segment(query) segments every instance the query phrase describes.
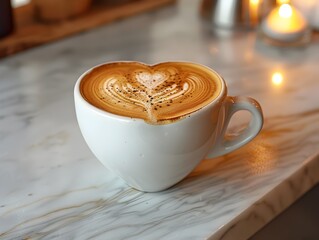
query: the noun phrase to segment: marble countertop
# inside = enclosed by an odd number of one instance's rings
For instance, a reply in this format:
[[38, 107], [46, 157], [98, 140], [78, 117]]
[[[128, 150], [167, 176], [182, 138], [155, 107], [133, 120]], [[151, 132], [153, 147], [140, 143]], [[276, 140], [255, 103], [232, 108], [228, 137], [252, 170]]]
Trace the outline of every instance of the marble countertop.
[[[315, 34], [311, 43], [306, 47], [281, 49], [266, 45], [256, 37], [256, 32], [214, 32], [198, 17], [199, 1], [183, 0], [172, 6], [115, 23], [48, 45], [31, 50], [0, 61], [0, 239], [224, 239], [246, 239], [267, 223], [319, 181], [319, 36]], [[136, 60], [149, 63], [171, 60], [193, 61], [212, 67], [224, 76], [228, 85], [230, 95], [246, 95], [256, 98], [262, 105], [265, 117], [265, 125], [259, 136], [250, 143], [239, 150], [220, 158], [205, 160], [186, 179], [170, 189], [159, 193], [144, 193], [131, 189], [120, 179], [104, 168], [92, 154], [84, 142], [76, 122], [73, 99], [73, 86], [79, 75], [87, 69], [99, 63], [115, 60]], [[233, 129], [241, 128], [248, 116], [234, 117]], [[275, 72], [281, 73], [282, 81], [274, 81]]]

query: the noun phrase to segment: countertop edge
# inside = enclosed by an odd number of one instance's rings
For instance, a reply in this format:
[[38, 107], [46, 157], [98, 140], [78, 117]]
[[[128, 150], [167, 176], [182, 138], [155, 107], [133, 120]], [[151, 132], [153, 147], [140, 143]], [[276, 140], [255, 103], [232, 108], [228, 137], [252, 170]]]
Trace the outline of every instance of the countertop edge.
[[209, 240], [220, 240], [247, 239], [263, 227], [286, 209], [304, 194], [319, 182], [319, 175], [317, 174], [319, 171], [319, 151], [306, 160], [302, 167], [292, 174], [268, 193], [227, 224], [223, 226], [214, 234], [208, 237]]

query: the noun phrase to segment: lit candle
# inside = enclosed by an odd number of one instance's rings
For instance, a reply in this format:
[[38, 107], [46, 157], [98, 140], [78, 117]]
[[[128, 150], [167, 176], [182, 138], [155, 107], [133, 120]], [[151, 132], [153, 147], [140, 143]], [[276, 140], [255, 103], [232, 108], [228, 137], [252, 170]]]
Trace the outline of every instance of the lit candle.
[[258, 18], [259, 14], [258, 16], [259, 6], [259, 0], [250, 0], [249, 3], [250, 23], [251, 21], [252, 25], [256, 25], [258, 22]]
[[287, 3], [284, 3], [279, 6], [270, 12], [270, 13], [267, 17], [263, 22], [261, 27], [264, 33], [269, 37], [276, 40], [290, 42], [295, 41], [303, 37], [307, 29], [308, 25], [305, 19], [294, 7]]

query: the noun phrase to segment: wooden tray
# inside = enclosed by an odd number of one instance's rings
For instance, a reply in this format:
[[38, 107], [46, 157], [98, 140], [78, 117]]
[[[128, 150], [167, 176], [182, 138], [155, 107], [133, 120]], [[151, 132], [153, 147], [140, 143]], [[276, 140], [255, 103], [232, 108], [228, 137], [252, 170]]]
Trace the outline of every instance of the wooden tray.
[[77, 33], [120, 19], [124, 18], [169, 4], [173, 4], [176, 0], [129, 0], [116, 5], [112, 4], [112, 5], [101, 2], [96, 2], [88, 12], [76, 18], [62, 21], [63, 22], [51, 23], [45, 23], [34, 20], [33, 12], [31, 18], [30, 16], [31, 8], [25, 7], [18, 8], [14, 10], [16, 29], [14, 33], [7, 37], [0, 40], [0, 58], [37, 46]]

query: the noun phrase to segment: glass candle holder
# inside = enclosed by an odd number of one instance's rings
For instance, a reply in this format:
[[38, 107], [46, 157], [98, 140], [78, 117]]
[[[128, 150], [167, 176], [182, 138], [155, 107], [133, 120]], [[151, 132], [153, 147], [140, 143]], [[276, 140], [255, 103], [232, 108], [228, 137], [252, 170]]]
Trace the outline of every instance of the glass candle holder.
[[262, 37], [265, 41], [275, 45], [288, 46], [293, 46], [297, 45], [304, 44], [310, 41], [311, 35], [311, 31], [309, 27], [308, 23], [306, 19], [298, 10], [288, 3], [285, 3], [280, 5], [271, 11], [268, 16], [264, 19], [261, 25], [260, 31]]

